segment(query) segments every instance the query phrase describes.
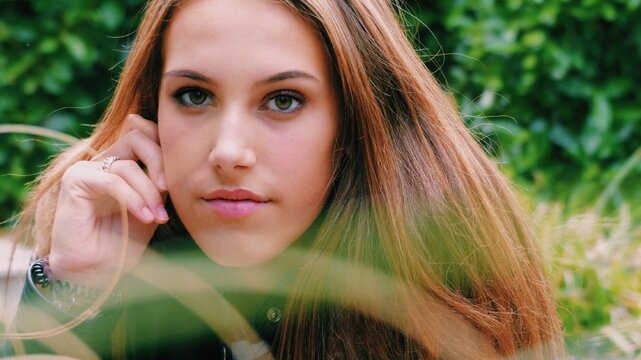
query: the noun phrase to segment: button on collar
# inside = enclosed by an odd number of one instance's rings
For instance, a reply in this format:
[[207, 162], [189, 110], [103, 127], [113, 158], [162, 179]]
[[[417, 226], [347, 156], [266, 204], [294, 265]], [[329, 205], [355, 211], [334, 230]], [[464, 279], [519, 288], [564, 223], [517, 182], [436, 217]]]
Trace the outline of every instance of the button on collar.
[[276, 307], [272, 307], [267, 310], [266, 316], [269, 321], [274, 323], [279, 322], [282, 316], [282, 313], [280, 309]]

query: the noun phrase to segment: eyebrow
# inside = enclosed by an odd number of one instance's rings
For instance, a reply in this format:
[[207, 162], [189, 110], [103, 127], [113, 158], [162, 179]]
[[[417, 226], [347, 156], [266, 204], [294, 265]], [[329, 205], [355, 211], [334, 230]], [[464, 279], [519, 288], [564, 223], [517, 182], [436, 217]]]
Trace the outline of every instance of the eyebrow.
[[263, 80], [259, 81], [259, 84], [265, 85], [289, 79], [301, 78], [305, 79], [309, 79], [317, 82], [321, 82], [317, 78], [310, 74], [302, 71], [286, 71], [271, 76]]
[[[285, 80], [298, 78], [309, 79], [317, 82], [321, 82], [317, 78], [310, 74], [306, 72], [300, 71], [285, 71], [268, 77], [258, 82], [259, 85], [265, 85], [274, 83]], [[164, 76], [175, 77], [183, 77], [202, 82], [213, 83], [213, 80], [206, 76], [198, 72], [190, 70], [175, 70], [164, 73]]]
[[170, 71], [165, 73], [164, 76], [167, 77], [183, 77], [198, 81], [212, 83], [210, 82], [214, 82], [211, 79], [204, 75], [195, 71], [189, 70], [173, 70], [175, 71]]

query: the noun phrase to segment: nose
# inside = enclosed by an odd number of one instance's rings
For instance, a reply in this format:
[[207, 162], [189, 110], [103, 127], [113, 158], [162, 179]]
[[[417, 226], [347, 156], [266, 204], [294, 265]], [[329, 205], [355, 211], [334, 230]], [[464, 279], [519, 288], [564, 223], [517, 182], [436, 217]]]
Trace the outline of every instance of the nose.
[[208, 159], [211, 165], [219, 171], [227, 173], [231, 173], [248, 169], [252, 167], [256, 164], [256, 154], [253, 148], [251, 139], [250, 122], [246, 121], [242, 121], [240, 116], [230, 115], [219, 119], [214, 136], [214, 143]]

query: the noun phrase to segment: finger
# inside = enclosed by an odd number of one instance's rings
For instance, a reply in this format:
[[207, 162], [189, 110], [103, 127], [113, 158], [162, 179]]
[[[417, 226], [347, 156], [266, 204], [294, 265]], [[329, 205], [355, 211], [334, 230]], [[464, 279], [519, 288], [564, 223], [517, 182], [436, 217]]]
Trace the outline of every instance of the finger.
[[109, 173], [120, 177], [135, 191], [140, 195], [154, 214], [156, 221], [162, 223], [166, 222], [168, 219], [168, 215], [165, 209], [162, 196], [156, 187], [136, 162], [132, 160], [121, 160], [113, 163], [110, 169]]
[[135, 132], [130, 133], [124, 141], [128, 143], [131, 154], [125, 158], [130, 156], [135, 159], [139, 159], [145, 166], [150, 176], [159, 189], [163, 190], [167, 190], [167, 184], [164, 172], [164, 167], [162, 157], [162, 152], [159, 144], [152, 141], [149, 137], [142, 135], [142, 133], [134, 131]]
[[150, 120], [146, 119], [141, 116], [137, 114], [129, 114], [126, 120], [126, 123], [122, 131], [122, 136], [134, 130], [137, 130], [142, 132], [157, 143], [159, 142], [158, 128], [156, 123]]
[[155, 186], [162, 190], [167, 190], [167, 185], [163, 167], [162, 154], [160, 146], [140, 130], [133, 130], [119, 140], [116, 144], [105, 151], [98, 157], [93, 160], [101, 160], [109, 156], [115, 156], [122, 159], [138, 161], [139, 160], [144, 164]]
[[[125, 120], [125, 124], [118, 137], [119, 139], [124, 137], [131, 132], [141, 132], [151, 139], [156, 143], [159, 143], [159, 138], [157, 124], [150, 120], [148, 120], [137, 114], [129, 114]], [[92, 160], [99, 160], [109, 156], [117, 156], [109, 152], [113, 148], [118, 146], [116, 144], [103, 151], [99, 154], [93, 157]]]
[[[143, 198], [122, 178], [116, 175], [106, 174], [105, 180], [97, 183], [99, 189], [104, 191], [115, 199], [126, 204], [128, 211], [141, 222], [147, 224], [153, 223], [155, 219], [155, 216]], [[101, 186], [105, 187], [101, 189]]]
[[[70, 167], [63, 176], [61, 182], [61, 195], [68, 196], [72, 198], [83, 199], [94, 202], [106, 198], [114, 199], [126, 205], [128, 211], [141, 222], [147, 224], [154, 222], [155, 217], [144, 198], [123, 179], [119, 176], [114, 174], [110, 174], [96, 168], [95, 163], [91, 162], [79, 162]], [[100, 212], [100, 208], [94, 205], [96, 211]]]

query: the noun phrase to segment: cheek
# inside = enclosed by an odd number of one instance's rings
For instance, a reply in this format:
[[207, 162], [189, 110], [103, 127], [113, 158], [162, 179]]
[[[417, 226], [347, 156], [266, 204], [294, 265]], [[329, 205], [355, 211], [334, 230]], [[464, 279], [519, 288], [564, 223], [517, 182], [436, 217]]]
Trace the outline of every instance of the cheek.
[[181, 136], [175, 132], [176, 129], [166, 122], [162, 121], [159, 117], [159, 141], [162, 153], [164, 169], [167, 179], [171, 183], [173, 183], [178, 171], [180, 173], [180, 165], [184, 163], [181, 158], [184, 153], [181, 149]]
[[[318, 208], [319, 203], [323, 202], [330, 183], [333, 170], [334, 127], [311, 129], [305, 132], [307, 136], [300, 136], [297, 141], [292, 141], [279, 145], [277, 158], [279, 163], [278, 175], [283, 183], [287, 184], [286, 188], [291, 190], [291, 194], [297, 198], [298, 208]], [[309, 134], [317, 135], [310, 138]]]
[[179, 119], [176, 115], [169, 112], [159, 112], [158, 128], [159, 134], [159, 141], [162, 153], [164, 169], [170, 190], [176, 187], [175, 183], [179, 183], [185, 180], [185, 175], [196, 170], [199, 162], [196, 152], [197, 148], [196, 140], [193, 135], [193, 131], [188, 129], [181, 121], [174, 119]]

